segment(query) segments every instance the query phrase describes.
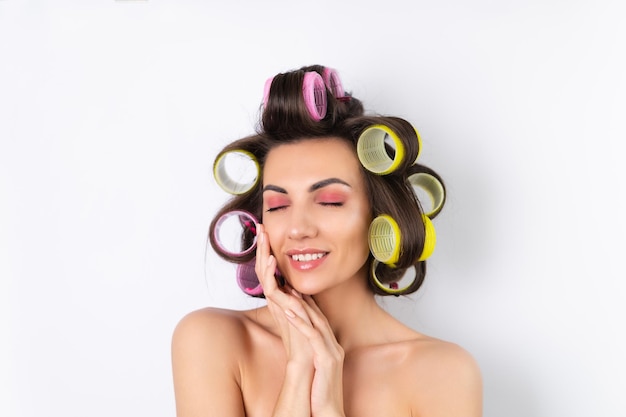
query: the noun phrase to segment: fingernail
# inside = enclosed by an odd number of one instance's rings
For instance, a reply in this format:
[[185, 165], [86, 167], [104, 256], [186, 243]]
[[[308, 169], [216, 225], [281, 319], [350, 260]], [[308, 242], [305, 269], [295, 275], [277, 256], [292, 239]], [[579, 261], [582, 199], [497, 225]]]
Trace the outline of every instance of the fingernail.
[[296, 316], [294, 312], [288, 309], [287, 309], [283, 311], [285, 312], [285, 313], [288, 317], [292, 318], [295, 318]]

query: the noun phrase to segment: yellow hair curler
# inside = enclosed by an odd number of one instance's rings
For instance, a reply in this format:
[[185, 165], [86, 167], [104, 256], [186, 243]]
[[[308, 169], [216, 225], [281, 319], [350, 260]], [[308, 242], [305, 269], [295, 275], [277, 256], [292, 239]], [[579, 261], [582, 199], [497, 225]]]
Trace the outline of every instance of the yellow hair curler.
[[415, 164], [417, 161], [421, 153], [422, 147], [422, 141], [421, 136], [418, 130], [414, 127], [414, 130], [416, 134], [417, 138], [418, 146], [418, 150], [416, 158], [414, 162]]
[[427, 217], [431, 218], [437, 215], [441, 210], [445, 201], [445, 190], [442, 183], [434, 176], [428, 173], [422, 172], [419, 172], [409, 175], [408, 180], [415, 190], [419, 199], [419, 190], [423, 190], [428, 196], [433, 206], [428, 211], [424, 213]]
[[371, 251], [376, 260], [388, 265], [394, 266], [399, 258], [401, 233], [398, 224], [391, 216], [385, 214], [377, 217], [370, 223], [369, 232], [368, 243]]
[[424, 245], [422, 253], [418, 259], [418, 261], [423, 261], [430, 257], [434, 251], [436, 243], [436, 234], [433, 223], [428, 216], [422, 215], [425, 227], [425, 234]]
[[[403, 284], [405, 281], [404, 277], [397, 281], [390, 283], [386, 285], [379, 280], [377, 275], [376, 270], [380, 262], [374, 259], [371, 266], [371, 276], [373, 281], [377, 287], [381, 289], [385, 293], [398, 296], [406, 291], [410, 287], [411, 287], [417, 278], [415, 277], [409, 281], [408, 285]], [[399, 285], [402, 284], [402, 286]]]
[[245, 193], [254, 187], [259, 179], [260, 166], [254, 155], [248, 151], [240, 150], [235, 150], [226, 152], [219, 156], [214, 165], [213, 172], [216, 181], [220, 187], [228, 193], [237, 195]]
[[[401, 242], [401, 231], [396, 221], [389, 215], [384, 214], [375, 218], [370, 224], [368, 238], [368, 243], [372, 254], [376, 260], [389, 266], [394, 267], [399, 259]], [[422, 219], [425, 227], [425, 235], [423, 251], [417, 261], [424, 261], [433, 254], [436, 243], [436, 233], [431, 220], [426, 215], [422, 215]]]
[[[386, 175], [396, 170], [404, 158], [405, 154], [404, 146], [397, 134], [386, 125], [378, 124], [369, 127], [362, 132], [357, 142], [357, 155], [362, 165], [368, 170], [379, 175]], [[395, 154], [393, 160], [388, 154], [385, 149], [385, 138], [390, 137], [395, 147]]]

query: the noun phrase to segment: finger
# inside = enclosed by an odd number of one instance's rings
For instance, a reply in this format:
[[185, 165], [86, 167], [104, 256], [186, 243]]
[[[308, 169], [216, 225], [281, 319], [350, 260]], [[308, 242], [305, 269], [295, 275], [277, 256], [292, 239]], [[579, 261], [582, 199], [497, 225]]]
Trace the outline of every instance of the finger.
[[275, 304], [279, 305], [281, 309], [292, 308], [296, 310], [305, 318], [307, 317], [299, 303], [295, 303], [296, 297], [285, 292], [292, 287], [285, 286], [284, 288], [279, 287], [275, 276], [277, 264], [276, 259], [270, 252], [270, 246], [268, 236], [264, 229], [263, 225], [259, 224], [257, 238], [257, 246], [255, 271], [263, 288], [264, 294], [267, 300]]
[[[255, 271], [263, 288], [266, 299], [271, 302], [277, 305], [284, 310], [289, 309], [294, 311], [306, 322], [310, 322], [306, 312], [303, 306], [304, 303], [300, 294], [288, 285], [286, 285], [282, 288], [279, 287], [275, 275], [277, 266], [275, 257], [270, 252], [270, 246], [268, 236], [264, 229], [263, 225], [259, 223], [257, 231], [257, 254], [255, 267]], [[287, 293], [290, 289], [292, 294]]]
[[276, 269], [275, 258], [270, 253], [269, 240], [262, 224], [259, 224], [257, 238], [256, 258], [255, 271], [267, 297], [267, 295], [276, 290], [277, 286], [274, 274]]
[[323, 315], [323, 314], [321, 310], [311, 295], [306, 295], [302, 297], [303, 299], [311, 309], [312, 309], [317, 313], [321, 315]]
[[[332, 331], [328, 320], [319, 307], [311, 295], [305, 295], [303, 298], [304, 307], [314, 326], [322, 331], [324, 329], [331, 333]], [[334, 339], [334, 333], [333, 336]]]
[[304, 301], [299, 293], [294, 289], [292, 289], [290, 298], [287, 301], [285, 308], [286, 312], [289, 311], [295, 313], [299, 317], [305, 322], [310, 325], [312, 325], [311, 317], [310, 318]]
[[329, 349], [335, 350], [339, 349], [339, 344], [327, 318], [320, 309], [311, 295], [305, 295], [303, 300], [305, 309], [313, 327], [318, 331]]
[[314, 327], [310, 321], [304, 319], [296, 312], [287, 308], [284, 312], [285, 316], [291, 325], [301, 334], [306, 338], [313, 349], [318, 354], [324, 355], [328, 353], [331, 346], [327, 345], [326, 337]]

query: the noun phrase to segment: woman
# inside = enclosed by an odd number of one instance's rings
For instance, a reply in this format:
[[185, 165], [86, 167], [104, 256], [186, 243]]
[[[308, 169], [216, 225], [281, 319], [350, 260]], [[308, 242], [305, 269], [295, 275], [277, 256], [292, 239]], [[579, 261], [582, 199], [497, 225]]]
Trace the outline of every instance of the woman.
[[[424, 280], [426, 260], [434, 245], [434, 230], [430, 221], [442, 207], [446, 191], [437, 173], [416, 162], [421, 144], [417, 131], [402, 118], [365, 115], [360, 101], [344, 92], [336, 72], [321, 66], [311, 66], [277, 75], [266, 83], [263, 111], [258, 134], [228, 144], [216, 159], [215, 172], [218, 183], [235, 195], [218, 213], [210, 226], [210, 242], [220, 256], [240, 265], [239, 283], [246, 293], [267, 298], [267, 306], [242, 312], [209, 307], [189, 314], [180, 321], [173, 335], [172, 351], [177, 417], [221, 416], [377, 416], [481, 416], [482, 401], [480, 372], [473, 358], [459, 346], [418, 333], [402, 324], [379, 306], [374, 295], [400, 295], [415, 292]], [[247, 156], [260, 168], [256, 179], [247, 185], [226, 176], [223, 159], [235, 151]], [[220, 227], [229, 213], [236, 213], [243, 228], [240, 251], [227, 250], [220, 242]], [[436, 203], [430, 213], [423, 213], [413, 185], [429, 187]], [[409, 285], [399, 279], [409, 275]]]

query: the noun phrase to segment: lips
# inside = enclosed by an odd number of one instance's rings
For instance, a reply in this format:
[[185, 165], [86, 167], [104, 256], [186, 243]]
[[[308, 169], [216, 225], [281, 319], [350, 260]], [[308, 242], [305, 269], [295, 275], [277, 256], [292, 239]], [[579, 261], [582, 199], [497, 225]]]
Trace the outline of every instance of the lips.
[[314, 249], [309, 249], [305, 250], [296, 250], [288, 251], [287, 253], [290, 265], [293, 269], [301, 271], [307, 271], [315, 268], [322, 264], [325, 260], [328, 252], [318, 250]]

